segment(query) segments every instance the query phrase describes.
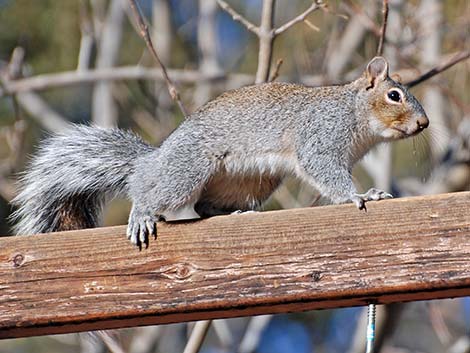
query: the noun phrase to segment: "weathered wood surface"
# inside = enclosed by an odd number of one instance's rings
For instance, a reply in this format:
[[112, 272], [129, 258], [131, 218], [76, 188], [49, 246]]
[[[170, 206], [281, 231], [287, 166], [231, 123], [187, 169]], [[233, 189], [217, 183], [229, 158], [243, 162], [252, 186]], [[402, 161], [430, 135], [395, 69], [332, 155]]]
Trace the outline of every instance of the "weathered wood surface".
[[470, 192], [385, 201], [368, 204], [368, 213], [361, 212], [351, 205], [333, 206], [217, 217], [201, 221], [176, 224], [160, 224], [158, 240], [150, 242], [150, 248], [140, 252], [128, 244], [123, 226], [39, 236], [0, 238], [0, 338], [16, 337], [174, 322], [361, 305], [371, 302], [384, 303], [470, 295]]

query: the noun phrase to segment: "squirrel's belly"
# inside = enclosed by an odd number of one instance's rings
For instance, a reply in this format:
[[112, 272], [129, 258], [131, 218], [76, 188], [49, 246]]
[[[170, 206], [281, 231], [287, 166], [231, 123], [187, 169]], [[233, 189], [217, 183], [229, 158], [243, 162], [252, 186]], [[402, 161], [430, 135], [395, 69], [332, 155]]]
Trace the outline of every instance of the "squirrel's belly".
[[267, 200], [280, 184], [283, 178], [266, 174], [260, 174], [247, 176], [231, 175], [225, 172], [221, 172], [214, 176], [210, 180], [203, 190], [199, 199], [195, 206], [196, 212], [202, 217], [206, 217], [221, 214], [227, 214], [239, 210], [244, 211], [257, 209], [263, 202]]
[[229, 213], [239, 210], [244, 211], [257, 209], [268, 199], [281, 183], [286, 176], [295, 174], [297, 166], [297, 158], [289, 151], [266, 151], [257, 155], [243, 155], [235, 153], [228, 153], [220, 162], [217, 172], [213, 174], [203, 189], [194, 210], [202, 217]]

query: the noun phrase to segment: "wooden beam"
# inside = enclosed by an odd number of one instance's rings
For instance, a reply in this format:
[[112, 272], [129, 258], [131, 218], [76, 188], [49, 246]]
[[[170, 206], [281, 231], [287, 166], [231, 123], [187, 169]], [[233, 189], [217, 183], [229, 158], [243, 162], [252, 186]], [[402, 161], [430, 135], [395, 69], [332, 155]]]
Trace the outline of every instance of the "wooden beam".
[[388, 303], [470, 295], [470, 192], [450, 194], [390, 200], [368, 204], [368, 213], [361, 212], [351, 205], [332, 206], [216, 217], [200, 221], [159, 225], [159, 239], [151, 242], [149, 248], [140, 252], [128, 243], [123, 226], [34, 236], [0, 238], [0, 338], [6, 338], [218, 318], [362, 305], [369, 303]]

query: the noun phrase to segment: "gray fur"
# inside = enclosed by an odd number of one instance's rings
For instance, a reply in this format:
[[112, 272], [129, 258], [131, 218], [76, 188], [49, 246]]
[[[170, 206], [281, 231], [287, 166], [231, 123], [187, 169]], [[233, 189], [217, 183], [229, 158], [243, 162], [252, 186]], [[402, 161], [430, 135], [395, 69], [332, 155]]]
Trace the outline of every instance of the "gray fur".
[[17, 234], [30, 234], [50, 232], [60, 230], [60, 211], [64, 205], [74, 208], [83, 213], [84, 222], [94, 227], [98, 224], [102, 205], [106, 198], [111, 198], [120, 194], [127, 194], [128, 186], [127, 181], [134, 168], [133, 161], [140, 155], [155, 150], [135, 135], [118, 129], [106, 129], [74, 125], [69, 130], [45, 140], [40, 146], [37, 154], [32, 161], [27, 171], [20, 179], [20, 192], [12, 202], [17, 208], [12, 217], [17, 222], [14, 229]]
[[[353, 165], [377, 143], [405, 137], [418, 132], [427, 126], [427, 119], [417, 100], [403, 87], [388, 77], [388, 65], [384, 59], [376, 58], [371, 61], [375, 67], [352, 83], [339, 86], [312, 88], [288, 83], [270, 83], [246, 87], [224, 93], [195, 112], [157, 149], [149, 146], [133, 135], [121, 131], [76, 126], [68, 133], [56, 136], [44, 143], [23, 180], [23, 189], [15, 200], [19, 208], [15, 216], [21, 220], [16, 228], [18, 233], [31, 233], [59, 230], [57, 207], [74, 197], [92, 204], [89, 216], [83, 215], [86, 224], [96, 225], [98, 214], [105, 195], [111, 196], [124, 192], [133, 202], [127, 235], [135, 245], [148, 244], [149, 234], [154, 233], [156, 221], [161, 217], [168, 219], [229, 213], [238, 210], [246, 211], [259, 207], [274, 191], [287, 175], [293, 175], [306, 181], [337, 204], [353, 200], [360, 207], [364, 207], [364, 202], [391, 195], [379, 191], [372, 194], [357, 195], [351, 176]], [[402, 105], [386, 103], [386, 92], [393, 87], [398, 87], [406, 93]]]

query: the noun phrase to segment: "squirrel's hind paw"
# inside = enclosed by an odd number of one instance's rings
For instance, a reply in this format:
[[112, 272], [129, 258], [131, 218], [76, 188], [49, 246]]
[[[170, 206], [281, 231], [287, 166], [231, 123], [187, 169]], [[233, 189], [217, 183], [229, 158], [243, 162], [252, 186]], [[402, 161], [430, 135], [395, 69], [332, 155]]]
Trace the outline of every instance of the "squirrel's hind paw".
[[363, 210], [367, 211], [366, 204], [366, 202], [371, 201], [376, 201], [380, 200], [393, 198], [394, 197], [390, 194], [382, 190], [374, 188], [370, 188], [366, 193], [362, 194], [355, 194], [351, 197], [351, 201], [356, 204], [359, 210]]
[[153, 235], [155, 239], [157, 235], [157, 228], [156, 224], [159, 218], [158, 216], [153, 215], [149, 215], [138, 211], [133, 207], [130, 214], [129, 219], [128, 225], [126, 233], [129, 240], [141, 250], [143, 245], [148, 248], [150, 235]]

